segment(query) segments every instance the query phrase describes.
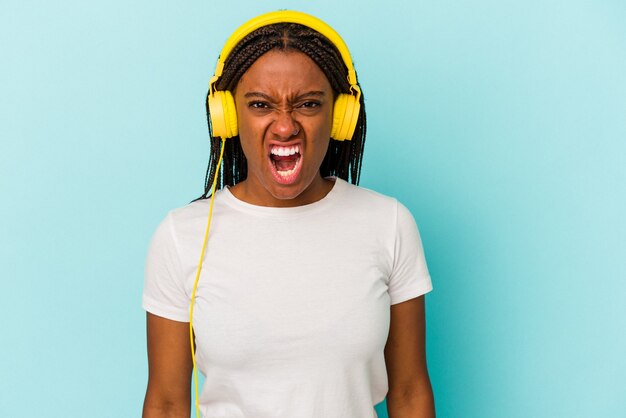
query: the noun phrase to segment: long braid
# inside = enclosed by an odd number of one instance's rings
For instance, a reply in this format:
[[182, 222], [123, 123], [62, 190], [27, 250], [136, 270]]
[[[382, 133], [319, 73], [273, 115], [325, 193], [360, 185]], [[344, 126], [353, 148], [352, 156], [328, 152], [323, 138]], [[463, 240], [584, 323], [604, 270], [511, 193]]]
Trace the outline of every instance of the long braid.
[[[278, 23], [259, 28], [246, 36], [235, 46], [225, 62], [222, 75], [216, 85], [217, 90], [234, 90], [240, 79], [259, 57], [273, 49], [301, 51], [315, 62], [326, 76], [335, 94], [351, 92], [347, 77], [347, 69], [337, 49], [326, 37], [306, 26], [293, 23]], [[359, 183], [366, 132], [366, 122], [364, 98], [361, 94], [360, 101], [361, 106], [353, 138], [349, 141], [330, 141], [328, 149], [320, 168], [321, 176], [336, 176], [354, 184]], [[235, 184], [247, 178], [247, 161], [241, 147], [240, 138], [236, 136], [227, 140], [221, 171], [218, 176], [217, 188]], [[207, 120], [211, 141], [211, 147], [208, 166], [206, 171], [204, 193], [196, 200], [208, 198], [220, 152], [221, 138], [213, 137], [207, 100], [205, 99]]]

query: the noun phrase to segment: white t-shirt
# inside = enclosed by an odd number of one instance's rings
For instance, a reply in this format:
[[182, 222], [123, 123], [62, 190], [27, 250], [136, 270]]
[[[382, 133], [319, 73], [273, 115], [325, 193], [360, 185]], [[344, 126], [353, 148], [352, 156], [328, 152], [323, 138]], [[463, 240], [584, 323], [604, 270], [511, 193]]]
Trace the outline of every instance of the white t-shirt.
[[[226, 189], [217, 192], [209, 240], [194, 306], [194, 326], [197, 348], [196, 356], [199, 370], [207, 377], [199, 398], [203, 418], [358, 418], [377, 417], [374, 406], [383, 401], [389, 388], [383, 352], [388, 336], [391, 305], [422, 295], [432, 289], [417, 227], [409, 211], [394, 199], [336, 179], [333, 189], [320, 201], [304, 206], [289, 208], [260, 207], [238, 200]], [[210, 200], [201, 200], [170, 212], [155, 232], [147, 259], [143, 307], [155, 315], [182, 322], [189, 322], [189, 304], [206, 224]]]

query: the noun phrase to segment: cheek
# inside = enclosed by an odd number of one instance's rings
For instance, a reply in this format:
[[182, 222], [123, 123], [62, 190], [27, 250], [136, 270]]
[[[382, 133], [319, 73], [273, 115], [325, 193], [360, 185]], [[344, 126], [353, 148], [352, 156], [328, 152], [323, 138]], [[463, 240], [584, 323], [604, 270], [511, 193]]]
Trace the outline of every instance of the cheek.
[[329, 138], [330, 136], [333, 120], [333, 110], [334, 106], [330, 106], [330, 108], [327, 113], [323, 123], [321, 125], [322, 136]]
[[238, 111], [237, 112], [237, 121], [239, 136], [241, 138], [242, 146], [244, 141], [250, 136], [250, 125], [245, 116], [243, 115]]
[[245, 134], [240, 137], [240, 142], [244, 156], [246, 157], [247, 164], [248, 168], [261, 166], [263, 164], [265, 157], [262, 146], [258, 146], [251, 138], [250, 136]]
[[250, 119], [250, 115], [245, 112], [245, 102], [236, 99], [235, 103], [236, 105], [237, 123], [240, 140], [241, 140], [242, 148], [247, 149], [246, 145], [252, 142], [251, 140], [254, 136], [254, 121]]
[[[311, 132], [313, 132], [317, 143], [321, 144], [325, 144], [329, 143], [330, 139], [330, 135], [332, 126], [332, 110], [329, 115], [317, 124], [313, 126]], [[324, 148], [324, 153], [326, 152]]]
[[243, 117], [238, 113], [238, 127], [240, 142], [244, 154], [249, 164], [253, 164], [257, 163], [258, 155], [262, 154], [262, 141], [257, 140], [258, 135], [256, 133], [254, 125], [250, 123], [250, 121]]

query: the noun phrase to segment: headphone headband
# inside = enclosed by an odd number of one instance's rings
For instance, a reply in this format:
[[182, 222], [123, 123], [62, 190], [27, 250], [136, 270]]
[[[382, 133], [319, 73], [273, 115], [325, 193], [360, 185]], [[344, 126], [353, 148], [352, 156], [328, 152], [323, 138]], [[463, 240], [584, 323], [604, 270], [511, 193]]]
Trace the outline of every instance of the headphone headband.
[[225, 62], [235, 46], [246, 36], [255, 30], [262, 27], [277, 23], [297, 23], [308, 27], [320, 33], [330, 40], [337, 48], [348, 71], [348, 81], [352, 88], [357, 87], [356, 73], [354, 69], [349, 51], [345, 43], [338, 33], [331, 27], [320, 19], [302, 12], [285, 10], [281, 11], [270, 12], [256, 17], [243, 24], [232, 34], [225, 44], [219, 56], [216, 68], [215, 73], [210, 82], [211, 89], [213, 89], [213, 85], [219, 78], [222, 74]]
[[348, 72], [347, 79], [350, 86], [350, 93], [339, 93], [335, 99], [333, 110], [333, 119], [330, 138], [341, 141], [351, 139], [358, 123], [360, 108], [361, 90], [357, 83], [356, 73], [346, 44], [335, 30], [318, 18], [301, 12], [291, 11], [277, 11], [264, 14], [250, 20], [241, 26], [229, 37], [220, 54], [214, 75], [209, 82], [208, 106], [213, 136], [224, 138], [234, 137], [238, 135], [237, 113], [232, 92], [227, 90], [219, 92], [216, 88], [216, 83], [222, 75], [225, 63], [235, 47], [248, 35], [259, 28], [277, 23], [293, 23], [300, 24], [316, 31], [327, 38], [337, 49]]

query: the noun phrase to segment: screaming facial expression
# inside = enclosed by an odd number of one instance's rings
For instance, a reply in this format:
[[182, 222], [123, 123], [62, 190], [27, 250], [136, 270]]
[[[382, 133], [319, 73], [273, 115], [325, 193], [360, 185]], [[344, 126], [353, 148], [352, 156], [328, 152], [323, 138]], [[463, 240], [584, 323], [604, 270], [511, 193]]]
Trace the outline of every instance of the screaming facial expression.
[[332, 187], [332, 183], [320, 176], [320, 167], [329, 145], [334, 97], [333, 91], [324, 73], [308, 56], [300, 52], [272, 50], [261, 56], [242, 76], [234, 92], [241, 145], [247, 160], [248, 176], [245, 180], [231, 188], [232, 193], [239, 199], [255, 205], [281, 207], [298, 206], [314, 202], [324, 197]]

